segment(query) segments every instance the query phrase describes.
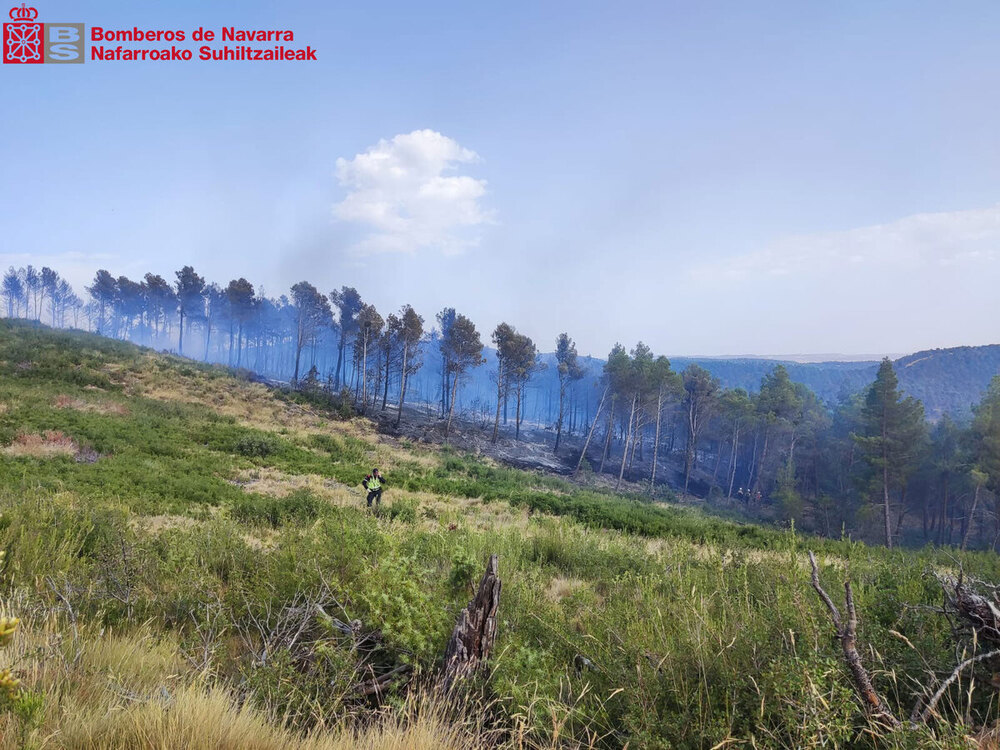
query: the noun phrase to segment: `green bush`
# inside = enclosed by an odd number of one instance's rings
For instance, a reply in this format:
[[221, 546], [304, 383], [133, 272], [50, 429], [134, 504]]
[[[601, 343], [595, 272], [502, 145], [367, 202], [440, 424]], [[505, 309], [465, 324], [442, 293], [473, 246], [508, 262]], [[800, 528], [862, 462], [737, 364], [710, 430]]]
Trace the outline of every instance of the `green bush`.
[[238, 438], [234, 446], [235, 451], [241, 455], [252, 458], [265, 458], [275, 453], [277, 449], [277, 443], [272, 438], [261, 435], [245, 435]]
[[450, 570], [447, 581], [448, 587], [456, 593], [470, 592], [474, 587], [477, 577], [485, 566], [477, 560], [475, 556], [466, 550], [460, 549], [452, 556]]
[[230, 514], [236, 520], [253, 524], [264, 524], [276, 529], [286, 524], [302, 524], [314, 521], [320, 514], [325, 504], [307, 490], [299, 490], [285, 497], [275, 497], [256, 494], [246, 494], [236, 499], [231, 506]]
[[401, 498], [393, 501], [386, 509], [385, 512], [390, 519], [399, 521], [403, 523], [414, 523], [417, 521], [419, 504], [415, 499], [407, 498]]

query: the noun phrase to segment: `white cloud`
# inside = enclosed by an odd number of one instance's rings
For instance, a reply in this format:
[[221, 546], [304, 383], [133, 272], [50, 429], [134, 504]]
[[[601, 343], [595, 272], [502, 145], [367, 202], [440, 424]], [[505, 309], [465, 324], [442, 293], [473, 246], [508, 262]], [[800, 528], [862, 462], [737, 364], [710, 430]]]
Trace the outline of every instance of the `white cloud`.
[[960, 211], [914, 214], [891, 222], [842, 231], [782, 238], [763, 249], [697, 266], [692, 271], [694, 276], [739, 279], [757, 276], [813, 276], [839, 270], [901, 266], [928, 271], [949, 267], [992, 263], [1000, 259], [1000, 204], [989, 208]]
[[454, 173], [459, 167], [479, 162], [477, 154], [438, 132], [426, 129], [385, 139], [350, 159], [338, 158], [336, 165], [336, 174], [339, 182], [348, 192], [344, 200], [334, 206], [334, 214], [339, 220], [359, 224], [368, 232], [354, 248], [361, 253], [388, 252], [414, 252], [424, 249], [437, 249], [448, 254], [459, 253], [479, 242], [479, 227], [492, 221], [492, 214], [479, 204], [486, 191], [486, 181]]

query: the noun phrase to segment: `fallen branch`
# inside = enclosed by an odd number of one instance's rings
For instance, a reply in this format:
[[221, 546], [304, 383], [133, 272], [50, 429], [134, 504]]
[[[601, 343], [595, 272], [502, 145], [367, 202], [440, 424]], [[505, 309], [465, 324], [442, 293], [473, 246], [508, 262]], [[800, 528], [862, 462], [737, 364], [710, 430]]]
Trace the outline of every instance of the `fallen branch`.
[[[993, 601], [966, 585], [967, 578], [962, 573], [957, 577], [935, 574], [945, 593], [947, 604], [962, 620], [970, 628], [975, 631], [977, 640], [995, 646], [1000, 645], [1000, 607]], [[997, 597], [996, 588], [974, 580], [973, 583], [990, 589], [995, 601]]]
[[955, 682], [964, 669], [980, 661], [995, 657], [1000, 656], [1000, 648], [992, 651], [983, 653], [967, 659], [957, 666], [949, 678], [943, 682], [922, 711], [920, 702], [916, 703], [910, 718], [911, 723], [927, 722], [933, 713], [938, 703], [951, 684]]
[[856, 691], [861, 698], [867, 713], [874, 719], [894, 730], [902, 726], [900, 720], [891, 712], [877, 692], [857, 650], [857, 616], [850, 581], [845, 579], [845, 599], [847, 618], [846, 624], [842, 619], [841, 614], [832, 600], [820, 584], [817, 564], [814, 554], [810, 550], [809, 557], [812, 568], [812, 585], [820, 598], [828, 608], [837, 638], [840, 640], [846, 663], [851, 673]]
[[389, 672], [374, 679], [358, 684], [350, 691], [359, 696], [382, 695], [397, 679], [409, 673], [413, 668], [408, 664], [401, 664]]
[[[861, 661], [856, 644], [857, 616], [850, 582], [845, 580], [845, 597], [848, 622], [843, 621], [840, 612], [819, 582], [818, 566], [813, 551], [808, 551], [812, 569], [811, 580], [813, 587], [828, 609], [838, 638], [841, 642], [845, 659], [852, 675], [856, 691], [862, 699], [869, 715], [894, 730], [903, 725], [891, 712], [875, 690], [870, 678]], [[991, 591], [993, 601], [965, 585], [966, 577], [961, 572], [957, 578], [935, 574], [945, 593], [947, 603], [939, 611], [947, 616], [956, 613], [965, 629], [972, 630], [973, 642], [986, 642], [996, 646], [1000, 641], [1000, 588], [977, 582]], [[1000, 647], [967, 658], [957, 665], [949, 677], [941, 683], [925, 705], [918, 699], [909, 717], [909, 725], [927, 724], [936, 712], [936, 707], [949, 688], [959, 677], [963, 671], [979, 662], [1000, 657]], [[913, 648], [912, 644], [901, 634], [890, 631]], [[953, 630], [957, 633], [962, 632], [953, 623]]]

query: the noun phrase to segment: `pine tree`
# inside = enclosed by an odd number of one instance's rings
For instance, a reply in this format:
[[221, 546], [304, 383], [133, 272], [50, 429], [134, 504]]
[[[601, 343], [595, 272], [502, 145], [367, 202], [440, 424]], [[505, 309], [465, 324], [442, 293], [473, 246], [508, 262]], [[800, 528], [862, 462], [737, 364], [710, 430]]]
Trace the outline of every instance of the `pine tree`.
[[[95, 302], [97, 315], [96, 324], [96, 333], [100, 335], [106, 333], [108, 311], [113, 307], [116, 294], [116, 281], [107, 270], [101, 269], [96, 272], [93, 284], [86, 289]], [[26, 282], [25, 289], [29, 288]]]
[[453, 380], [450, 406], [444, 433], [446, 437], [449, 433], [454, 413], [455, 400], [460, 379], [469, 369], [478, 366], [484, 362], [482, 355], [483, 347], [480, 335], [473, 322], [463, 315], [458, 314], [454, 322], [449, 329], [447, 347], [450, 357], [449, 367], [451, 376]]
[[244, 328], [252, 316], [255, 308], [255, 291], [253, 285], [243, 277], [230, 281], [225, 291], [229, 306], [230, 312], [238, 327], [236, 340], [237, 356], [235, 366], [240, 367], [242, 363]]
[[655, 397], [655, 427], [652, 465], [650, 479], [650, 493], [654, 491], [661, 435], [662, 416], [665, 405], [670, 401], [676, 400], [683, 389], [681, 376], [672, 370], [669, 360], [661, 355], [656, 359], [651, 368], [649, 375], [651, 389]]
[[975, 406], [972, 427], [974, 439], [976, 465], [987, 477], [987, 488], [1000, 498], [1000, 374], [993, 377], [987, 391], [979, 405]]
[[603, 474], [605, 463], [611, 452], [614, 427], [615, 405], [618, 399], [622, 398], [627, 386], [627, 379], [631, 362], [627, 351], [620, 343], [616, 343], [613, 347], [604, 366], [604, 373], [611, 395], [611, 400], [605, 432], [604, 445], [598, 471]]
[[751, 489], [751, 495], [760, 490], [768, 469], [767, 460], [774, 441], [784, 432], [788, 430], [791, 422], [800, 407], [799, 395], [784, 366], [778, 364], [771, 372], [764, 376], [757, 400], [757, 416], [763, 430], [763, 443], [755, 477]]
[[971, 427], [974, 461], [973, 477], [976, 489], [974, 504], [978, 503], [980, 489], [984, 486], [991, 491], [1000, 507], [1000, 375], [993, 377], [987, 391], [979, 405], [973, 408], [974, 418]]
[[373, 305], [364, 304], [359, 314], [359, 329], [362, 340], [361, 363], [361, 404], [362, 414], [367, 408], [368, 384], [367, 370], [368, 350], [370, 342], [378, 340], [384, 324], [384, 320]]
[[329, 294], [329, 303], [338, 309], [338, 326], [340, 335], [337, 348], [338, 355], [335, 376], [335, 387], [340, 388], [345, 348], [349, 342], [353, 341], [358, 331], [358, 318], [363, 304], [359, 293], [352, 287], [343, 286], [340, 290], [335, 290]]
[[874, 382], [867, 393], [861, 416], [862, 433], [854, 436], [872, 473], [870, 479], [872, 486], [877, 487], [883, 506], [885, 539], [888, 547], [893, 548], [892, 507], [891, 497], [894, 491], [902, 489], [918, 458], [920, 448], [926, 437], [923, 405], [912, 397], [903, 397], [898, 386], [898, 380], [891, 361], [886, 357], [881, 364]]
[[381, 411], [385, 411], [387, 407], [387, 401], [392, 367], [394, 358], [400, 348], [401, 341], [402, 321], [397, 315], [391, 313], [386, 317], [385, 328], [379, 342], [379, 346], [384, 372], [382, 385], [383, 389]]
[[539, 362], [537, 348], [531, 338], [522, 334], [515, 334], [510, 345], [509, 366], [510, 377], [515, 393], [515, 440], [519, 440], [520, 430], [523, 414], [524, 392], [527, 384], [535, 373], [546, 367]]
[[398, 337], [401, 350], [401, 370], [399, 407], [396, 419], [395, 426], [398, 427], [401, 421], [408, 377], [422, 366], [418, 346], [423, 335], [423, 318], [416, 313], [410, 305], [405, 305], [401, 310], [399, 318], [399, 326]]
[[203, 313], [204, 299], [203, 295], [205, 284], [204, 278], [197, 274], [191, 266], [184, 266], [181, 270], [176, 272], [176, 290], [178, 303], [179, 325], [178, 354], [183, 355], [183, 338], [186, 318], [200, 319]]
[[577, 350], [574, 341], [565, 333], [561, 333], [557, 338], [555, 355], [557, 363], [557, 370], [559, 386], [559, 405], [554, 452], [558, 451], [562, 432], [564, 413], [564, 406], [567, 386], [570, 382], [579, 380], [584, 376], [585, 372], [579, 363]]
[[4, 276], [2, 283], [2, 293], [7, 302], [7, 317], [12, 318], [20, 314], [20, 309], [22, 302], [25, 298], [25, 290], [20, 276], [12, 265]]
[[501, 410], [510, 382], [510, 375], [509, 370], [511, 357], [513, 353], [511, 348], [517, 334], [514, 328], [506, 323], [499, 323], [492, 335], [492, 342], [496, 348], [497, 368], [496, 374], [497, 398], [495, 417], [491, 442], [495, 444], [498, 440]]
[[685, 454], [685, 473], [684, 494], [688, 492], [690, 478], [695, 462], [699, 438], [709, 417], [716, 407], [719, 390], [719, 383], [710, 373], [697, 365], [691, 364], [683, 372], [684, 402], [684, 409], [686, 417], [687, 439]]
[[442, 362], [441, 369], [441, 390], [440, 417], [444, 419], [448, 411], [448, 399], [450, 395], [449, 367], [450, 357], [448, 350], [448, 333], [456, 318], [456, 310], [451, 307], [446, 307], [439, 312], [436, 317], [440, 336], [438, 343]]
[[314, 337], [319, 327], [332, 320], [332, 314], [329, 302], [312, 284], [303, 281], [294, 285], [291, 289], [293, 303], [295, 311], [295, 354], [293, 382], [299, 379], [301, 352], [307, 341]]

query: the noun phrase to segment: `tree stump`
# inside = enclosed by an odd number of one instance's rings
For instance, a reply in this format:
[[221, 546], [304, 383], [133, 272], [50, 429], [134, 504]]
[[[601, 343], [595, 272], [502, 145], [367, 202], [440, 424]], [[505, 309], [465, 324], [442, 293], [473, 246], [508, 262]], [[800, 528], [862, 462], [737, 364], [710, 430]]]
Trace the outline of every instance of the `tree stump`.
[[449, 692], [456, 683], [485, 667], [494, 645], [497, 631], [497, 614], [502, 583], [498, 574], [498, 557], [495, 553], [490, 558], [476, 595], [459, 616], [445, 651], [442, 680], [444, 691]]

